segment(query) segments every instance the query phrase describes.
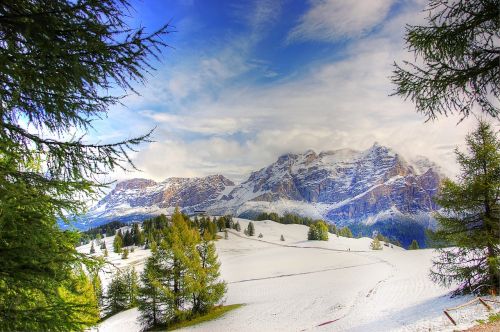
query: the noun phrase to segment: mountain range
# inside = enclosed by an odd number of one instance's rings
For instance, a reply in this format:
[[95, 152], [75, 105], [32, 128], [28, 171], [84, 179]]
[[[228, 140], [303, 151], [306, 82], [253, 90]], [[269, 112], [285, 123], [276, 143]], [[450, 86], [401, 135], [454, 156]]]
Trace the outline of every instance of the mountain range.
[[439, 184], [444, 176], [440, 167], [424, 157], [408, 160], [390, 148], [376, 144], [364, 151], [345, 149], [316, 153], [310, 150], [300, 154], [287, 154], [280, 156], [273, 164], [251, 173], [247, 181], [237, 184], [221, 175], [193, 178], [169, 178], [161, 182], [145, 179], [133, 179], [120, 182], [81, 219], [77, 226], [86, 228], [114, 220], [136, 221], [161, 213], [170, 214], [177, 205], [186, 213], [192, 213], [197, 210], [204, 210], [213, 215], [231, 214], [237, 216], [251, 217], [260, 212], [290, 213], [324, 219], [341, 226], [348, 225], [362, 233], [383, 229], [386, 234], [398, 232], [403, 224], [418, 229], [420, 238], [426, 228], [433, 228], [435, 222], [432, 214], [438, 207], [433, 200], [439, 189]]

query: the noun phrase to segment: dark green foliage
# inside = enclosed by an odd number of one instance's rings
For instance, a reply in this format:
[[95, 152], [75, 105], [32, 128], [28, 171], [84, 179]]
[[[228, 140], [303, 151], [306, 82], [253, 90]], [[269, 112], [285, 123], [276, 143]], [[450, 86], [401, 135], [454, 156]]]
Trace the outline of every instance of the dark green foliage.
[[420, 248], [417, 241], [415, 240], [414, 239], [408, 248], [410, 250], [415, 250], [420, 249]]
[[465, 119], [476, 105], [485, 113], [498, 118], [499, 113], [500, 81], [500, 74], [498, 41], [500, 28], [500, 2], [496, 0], [459, 0], [451, 2], [446, 0], [431, 0], [428, 9], [427, 25], [407, 26], [406, 41], [409, 51], [413, 52], [419, 61], [405, 62], [403, 67], [397, 65], [392, 80], [397, 86], [395, 94], [411, 99], [415, 103], [417, 111], [422, 113], [429, 119], [434, 119], [439, 115], [447, 115], [456, 111]]
[[133, 244], [137, 246], [141, 246], [144, 245], [145, 240], [144, 237], [144, 233], [142, 232], [138, 223], [135, 223], [132, 228], [132, 232], [131, 233], [133, 240]]
[[254, 236], [255, 234], [255, 227], [253, 223], [254, 222], [249, 222], [248, 226], [247, 227], [247, 232], [248, 236]]
[[[226, 220], [222, 217], [221, 217], [216, 221], [217, 225], [218, 231], [221, 232], [226, 228]], [[214, 221], [215, 223], [215, 218]]]
[[369, 225], [365, 225], [361, 223], [354, 223], [349, 225], [349, 227], [353, 233], [359, 236], [371, 237], [374, 231], [378, 231], [379, 233], [384, 235], [384, 238], [389, 240], [388, 242], [398, 246], [407, 248], [411, 243], [413, 239], [416, 239], [419, 244], [423, 247], [423, 245], [428, 243], [427, 238], [427, 234], [430, 232], [423, 225], [410, 218], [397, 218], [386, 220]]
[[490, 290], [498, 294], [500, 287], [500, 199], [500, 140], [497, 133], [490, 124], [480, 120], [478, 128], [466, 138], [468, 152], [455, 151], [461, 170], [456, 183], [448, 179], [443, 182], [440, 192], [436, 201], [443, 208], [443, 212], [436, 215], [439, 225], [434, 235], [435, 241], [451, 248], [443, 247], [439, 249], [439, 256], [434, 261], [431, 275], [434, 280], [445, 285], [453, 283], [459, 283], [458, 291], [469, 292], [486, 292]]
[[108, 248], [106, 248], [106, 243], [107, 242], [103, 241], [101, 243], [100, 249], [103, 251]]
[[328, 239], [328, 227], [326, 223], [322, 221], [319, 221], [309, 226], [308, 236], [308, 240], [314, 240], [327, 241]]
[[288, 213], [281, 217], [276, 213], [268, 213], [264, 212], [257, 215], [257, 217], [253, 220], [271, 220], [279, 223], [286, 224], [299, 224], [308, 226], [318, 221], [308, 217], [302, 217], [294, 214], [290, 214]]
[[93, 240], [91, 243], [90, 254], [94, 254], [95, 253], [94, 242]]
[[235, 225], [234, 224], [234, 229], [239, 232], [241, 231], [241, 226], [239, 222], [237, 221]]

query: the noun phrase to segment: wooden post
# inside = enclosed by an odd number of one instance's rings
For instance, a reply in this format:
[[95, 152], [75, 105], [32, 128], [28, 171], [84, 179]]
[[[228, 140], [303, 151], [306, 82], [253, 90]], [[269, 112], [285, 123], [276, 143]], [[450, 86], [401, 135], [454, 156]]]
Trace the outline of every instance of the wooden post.
[[457, 325], [453, 318], [449, 315], [447, 311], [446, 310], [442, 312], [444, 312], [444, 313], [454, 325]]
[[485, 306], [486, 306], [486, 307], [490, 312], [492, 309], [493, 308], [482, 299], [480, 297], [478, 298], [481, 303]]

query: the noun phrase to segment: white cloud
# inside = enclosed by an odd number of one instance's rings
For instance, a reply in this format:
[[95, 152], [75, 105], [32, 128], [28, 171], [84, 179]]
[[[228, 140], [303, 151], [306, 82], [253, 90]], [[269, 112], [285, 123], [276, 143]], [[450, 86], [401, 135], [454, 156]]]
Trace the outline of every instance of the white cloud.
[[394, 0], [315, 0], [311, 2], [311, 8], [300, 18], [298, 23], [290, 32], [287, 38], [288, 42], [309, 40], [320, 41], [332, 41], [347, 37], [357, 37], [369, 31], [382, 21], [387, 15]]
[[[288, 78], [267, 86], [256, 85], [233, 86], [220, 82], [245, 73], [252, 42], [237, 38], [227, 47], [200, 60], [194, 67], [176, 68], [174, 76], [169, 80], [158, 78], [152, 81], [142, 99], [134, 100], [131, 107], [137, 109], [143, 104], [152, 104], [166, 108], [164, 112], [144, 110], [131, 121], [143, 127], [145, 123], [157, 124], [158, 128], [154, 138], [158, 141], [145, 147], [134, 157], [139, 167], [144, 170], [144, 174], [126, 174], [125, 177], [140, 176], [161, 180], [171, 176], [201, 176], [218, 173], [237, 181], [244, 180], [250, 171], [258, 169], [276, 160], [279, 155], [288, 152], [303, 152], [310, 148], [319, 151], [343, 148], [366, 149], [376, 141], [394, 148], [405, 156], [424, 155], [453, 171], [457, 170], [453, 150], [456, 145], [463, 146], [465, 134], [471, 131], [475, 124], [472, 117], [457, 126], [458, 117], [443, 118], [428, 124], [422, 115], [416, 113], [412, 104], [397, 97], [388, 97], [393, 88], [389, 79], [394, 61], [409, 56], [404, 50], [402, 36], [404, 23], [419, 21], [417, 13], [421, 6], [412, 1], [398, 16], [385, 20], [378, 32], [367, 37], [354, 39], [346, 47], [343, 60], [310, 65], [305, 74]], [[179, 99], [192, 97], [188, 107], [182, 106]], [[209, 97], [214, 90], [217, 97]]]

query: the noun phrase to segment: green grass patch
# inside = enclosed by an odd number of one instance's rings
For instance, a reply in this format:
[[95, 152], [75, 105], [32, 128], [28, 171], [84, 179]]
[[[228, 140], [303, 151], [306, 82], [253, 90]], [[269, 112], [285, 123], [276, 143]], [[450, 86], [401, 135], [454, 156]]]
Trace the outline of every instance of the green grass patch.
[[232, 310], [242, 307], [245, 304], [231, 304], [233, 305], [221, 306], [216, 307], [211, 311], [203, 316], [199, 316], [189, 320], [179, 322], [169, 326], [167, 331], [170, 331], [199, 324], [205, 322], [209, 321], [214, 320], [222, 316], [226, 313]]
[[500, 312], [498, 313], [497, 313], [489, 315], [488, 319], [487, 321], [482, 319], [476, 321], [480, 324], [492, 323], [500, 321]]

